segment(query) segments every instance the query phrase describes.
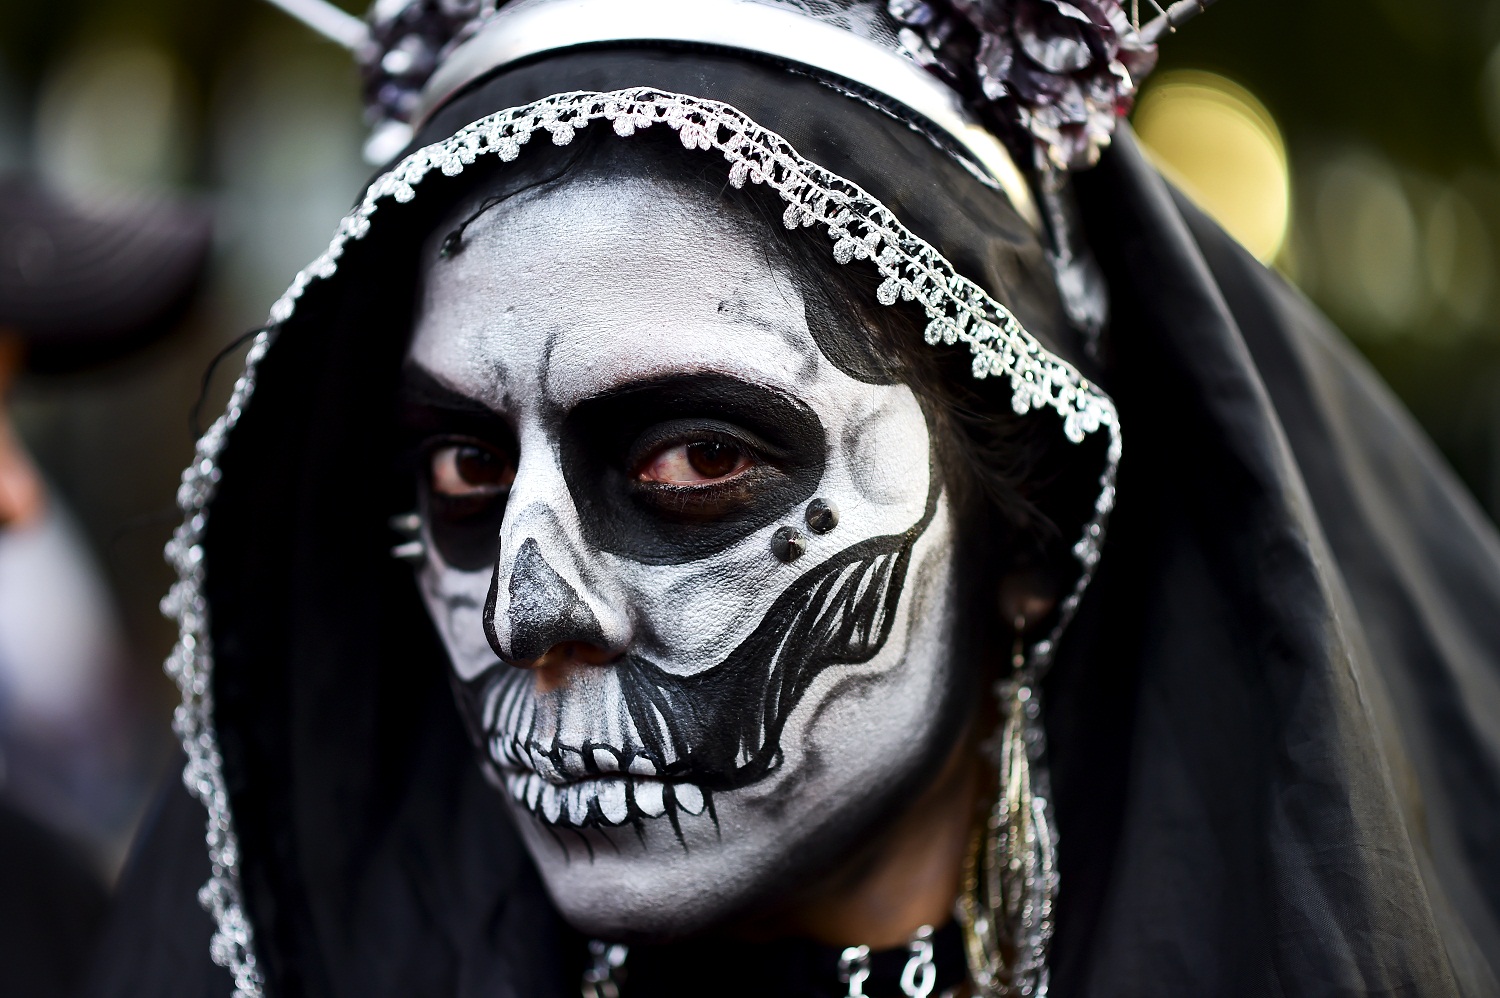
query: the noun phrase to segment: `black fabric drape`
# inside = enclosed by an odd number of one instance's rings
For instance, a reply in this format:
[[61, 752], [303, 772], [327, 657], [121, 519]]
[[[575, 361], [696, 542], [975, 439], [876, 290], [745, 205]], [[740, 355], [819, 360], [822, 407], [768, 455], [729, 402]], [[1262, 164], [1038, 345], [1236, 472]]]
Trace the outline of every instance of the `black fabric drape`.
[[[1052, 994], [1063, 998], [1141, 995], [1496, 995], [1500, 941], [1500, 541], [1387, 392], [1311, 307], [1164, 185], [1126, 136], [1078, 186], [1090, 241], [1108, 277], [1115, 309], [1101, 380], [1119, 402], [1126, 441], [1117, 509], [1098, 578], [1062, 648], [1046, 689], [1062, 875]], [[403, 566], [390, 563], [384, 519], [408, 501], [391, 469], [389, 409], [425, 208], [381, 209], [373, 236], [350, 247], [334, 280], [314, 283], [260, 371], [258, 390], [226, 453], [206, 550], [216, 652], [217, 717], [242, 845], [246, 899], [273, 995], [558, 996], [577, 988], [581, 941], [558, 921], [493, 792], [479, 777], [448, 695], [443, 661]], [[590, 53], [538, 63], [465, 94], [433, 124], [430, 138], [497, 108], [561, 90], [655, 84], [731, 101], [830, 167], [893, 201], [899, 215], [1071, 355], [1051, 292], [1023, 301], [1037, 280], [1035, 239], [1014, 231], [1014, 212], [899, 121], [803, 76], [705, 55]], [[206, 922], [190, 894], [205, 875], [201, 820], [178, 798], [140, 842], [94, 994], [223, 994], [228, 978], [207, 968]], [[445, 201], [443, 179], [432, 178], [413, 205]]]
[[71, 994], [79, 983], [107, 910], [105, 885], [80, 848], [0, 799], [0, 994], [50, 998]]
[[[1064, 902], [1055, 964], [1059, 994], [1487, 995], [1497, 993], [1495, 838], [1500, 713], [1494, 696], [1500, 652], [1500, 548], [1489, 525], [1381, 385], [1307, 303], [1165, 186], [1125, 138], [1098, 172], [1079, 180], [1092, 241], [1109, 276], [1115, 304], [1108, 385], [1120, 404], [1128, 441], [1120, 508], [1102, 573], [1050, 683], [1064, 883], [1087, 893], [1095, 908]], [[1100, 842], [1088, 818], [1098, 778], [1089, 737], [1072, 738], [1101, 713], [1129, 710], [1130, 760], [1101, 791], [1123, 808]], [[1117, 668], [1136, 677], [1127, 700], [1103, 705], [1088, 690]]]

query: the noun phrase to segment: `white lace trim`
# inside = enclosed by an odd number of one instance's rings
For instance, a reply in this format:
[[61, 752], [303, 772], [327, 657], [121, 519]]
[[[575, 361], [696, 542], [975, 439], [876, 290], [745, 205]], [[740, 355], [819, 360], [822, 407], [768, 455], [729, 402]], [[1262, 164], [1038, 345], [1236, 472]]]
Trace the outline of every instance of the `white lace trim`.
[[[968, 345], [975, 378], [1008, 377], [1017, 414], [1050, 407], [1062, 418], [1066, 437], [1076, 443], [1103, 429], [1110, 440], [1094, 513], [1073, 551], [1083, 568], [1076, 586], [1064, 602], [1053, 635], [1034, 646], [1031, 666], [1044, 668], [1093, 574], [1113, 500], [1122, 435], [1113, 400], [1026, 332], [1012, 314], [905, 227], [880, 202], [854, 184], [802, 158], [786, 141], [724, 103], [645, 88], [608, 93], [572, 92], [487, 116], [440, 142], [415, 151], [371, 184], [361, 204], [342, 220], [327, 250], [299, 275], [270, 311], [273, 326], [291, 318], [298, 300], [313, 280], [332, 278], [348, 242], [364, 238], [382, 201], [411, 202], [418, 184], [434, 169], [451, 178], [486, 154], [512, 162], [535, 133], [545, 131], [555, 145], [565, 145], [593, 122], [606, 119], [620, 137], [661, 123], [676, 131], [685, 148], [720, 152], [728, 162], [730, 184], [757, 183], [775, 189], [788, 204], [783, 219], [788, 228], [823, 226], [838, 264], [869, 260], [884, 277], [876, 296], [886, 306], [901, 300], [919, 303], [928, 315], [927, 342]], [[256, 335], [226, 410], [197, 443], [195, 462], [184, 471], [177, 499], [186, 517], [165, 550], [179, 577], [162, 604], [163, 612], [179, 622], [180, 638], [165, 667], [183, 693], [173, 724], [188, 756], [183, 782], [208, 810], [207, 841], [213, 875], [199, 892], [199, 901], [216, 921], [210, 956], [234, 976], [236, 998], [263, 998], [264, 982], [255, 957], [254, 931], [243, 908], [236, 837], [213, 719], [212, 656], [202, 562], [207, 510], [221, 477], [218, 456], [253, 393], [257, 367], [269, 348], [273, 332]]]
[[202, 540], [208, 506], [222, 475], [216, 461], [227, 435], [239, 419], [254, 387], [256, 367], [270, 346], [271, 334], [262, 331], [253, 340], [242, 376], [236, 381], [227, 409], [197, 443], [195, 461], [183, 473], [177, 500], [186, 517], [165, 549], [168, 562], [176, 568], [178, 578], [161, 604], [163, 613], [179, 622], [179, 640], [164, 668], [182, 691], [182, 703], [175, 709], [173, 727], [188, 755], [182, 778], [187, 789], [203, 803], [208, 813], [206, 838], [212, 875], [198, 893], [199, 904], [214, 918], [215, 930], [209, 950], [215, 963], [228, 969], [234, 978], [236, 998], [262, 998], [264, 982], [255, 957], [252, 928], [242, 906], [238, 862], [238, 848], [213, 718], [212, 676], [213, 664], [204, 581]]

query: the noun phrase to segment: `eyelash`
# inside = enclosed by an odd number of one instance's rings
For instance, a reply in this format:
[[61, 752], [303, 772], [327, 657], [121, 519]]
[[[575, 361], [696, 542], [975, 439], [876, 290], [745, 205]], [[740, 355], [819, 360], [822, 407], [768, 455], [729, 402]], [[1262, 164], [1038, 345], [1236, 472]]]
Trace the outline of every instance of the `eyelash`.
[[[753, 466], [764, 463], [764, 459], [754, 446], [732, 434], [710, 431], [693, 431], [679, 435], [656, 439], [648, 449], [638, 445], [632, 452], [642, 455], [627, 463], [632, 475], [638, 476], [654, 459], [675, 448], [688, 448], [708, 444], [722, 444], [751, 461]], [[698, 488], [709, 487], [710, 483], [697, 486], [677, 486]]]
[[753, 434], [732, 423], [710, 418], [681, 418], [664, 420], [646, 428], [626, 450], [624, 466], [632, 473], [641, 467], [647, 459], [669, 447], [717, 442], [730, 446], [763, 463], [776, 458], [776, 451]]

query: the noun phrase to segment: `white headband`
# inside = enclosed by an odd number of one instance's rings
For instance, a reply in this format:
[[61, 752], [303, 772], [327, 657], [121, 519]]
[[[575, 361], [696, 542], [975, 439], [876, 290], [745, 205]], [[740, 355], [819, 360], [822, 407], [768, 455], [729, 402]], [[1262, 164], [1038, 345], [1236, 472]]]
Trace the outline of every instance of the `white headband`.
[[753, 0], [599, 0], [526, 0], [502, 7], [442, 62], [423, 90], [414, 121], [419, 124], [457, 93], [490, 72], [541, 55], [585, 46], [624, 43], [664, 43], [747, 52], [806, 67], [888, 99], [926, 123], [961, 153], [960, 160], [984, 182], [1001, 190], [1032, 227], [1040, 231], [1041, 219], [1031, 189], [1006, 148], [965, 109], [957, 93], [911, 59], [876, 41], [786, 7]]

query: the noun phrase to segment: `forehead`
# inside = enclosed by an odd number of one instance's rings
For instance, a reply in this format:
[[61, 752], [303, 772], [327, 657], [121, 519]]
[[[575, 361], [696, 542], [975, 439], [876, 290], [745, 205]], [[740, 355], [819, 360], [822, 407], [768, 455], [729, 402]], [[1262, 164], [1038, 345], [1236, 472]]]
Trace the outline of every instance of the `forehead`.
[[461, 251], [440, 259], [434, 246], [473, 209], [456, 213], [450, 226], [441, 226], [424, 256], [424, 275], [411, 356], [420, 365], [499, 409], [516, 407], [520, 391], [563, 408], [617, 386], [665, 375], [709, 371], [743, 376], [802, 394], [831, 374], [808, 328], [802, 296], [786, 267], [736, 221], [724, 217], [720, 206], [678, 185], [646, 178], [583, 176], [549, 189], [524, 193], [485, 212], [466, 228]]

